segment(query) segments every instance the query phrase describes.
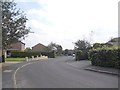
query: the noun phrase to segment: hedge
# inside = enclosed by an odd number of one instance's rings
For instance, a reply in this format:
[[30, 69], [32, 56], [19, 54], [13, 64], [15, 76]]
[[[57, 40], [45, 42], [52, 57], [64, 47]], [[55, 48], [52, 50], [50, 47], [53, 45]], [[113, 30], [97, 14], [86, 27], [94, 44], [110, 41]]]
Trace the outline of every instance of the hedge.
[[83, 51], [79, 50], [80, 51], [76, 51], [75, 56], [76, 61], [83, 60], [84, 60], [88, 59], [88, 55], [87, 51]]
[[38, 52], [11, 52], [11, 57], [15, 58], [19, 58], [17, 57], [22, 58], [28, 57], [31, 58], [33, 56], [40, 56], [42, 54]]
[[27, 57], [31, 58], [33, 56], [37, 57], [38, 56], [44, 55], [49, 57], [50, 58], [55, 58], [54, 52], [11, 52], [11, 57], [15, 58], [20, 57], [18, 58], [23, 58]]
[[89, 53], [89, 59], [91, 60], [92, 64], [92, 65], [106, 67], [120, 68], [120, 59], [118, 55], [120, 54], [120, 49], [100, 49], [98, 50], [91, 50]]
[[48, 58], [55, 58], [55, 54], [53, 50], [52, 52], [41, 52], [42, 55], [48, 56]]

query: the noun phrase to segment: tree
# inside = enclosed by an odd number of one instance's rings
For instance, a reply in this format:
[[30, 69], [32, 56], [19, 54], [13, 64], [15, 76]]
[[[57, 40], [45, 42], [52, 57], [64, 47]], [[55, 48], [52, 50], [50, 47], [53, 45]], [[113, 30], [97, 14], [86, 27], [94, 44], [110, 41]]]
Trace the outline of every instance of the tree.
[[56, 45], [57, 44], [52, 42], [46, 47], [48, 47], [48, 51], [57, 51]]
[[25, 15], [23, 11], [22, 13], [19, 8], [18, 10], [16, 7], [16, 3], [15, 3], [12, 1], [8, 2], [0, 2], [2, 5], [2, 43], [3, 49], [7, 49], [11, 43], [13, 43], [21, 40], [25, 38], [28, 33], [30, 33], [30, 28], [27, 28], [26, 25], [27, 20], [28, 20]]
[[65, 55], [68, 55], [68, 49], [65, 49], [64, 52]]
[[94, 43], [93, 46], [94, 49], [101, 48], [102, 48], [102, 44], [100, 43]]
[[62, 53], [62, 46], [60, 45], [56, 45], [57, 51], [57, 55], [61, 55]]
[[52, 42], [48, 45], [48, 50], [51, 51], [56, 51], [54, 52], [58, 55], [61, 55], [62, 53], [62, 46]]
[[31, 52], [33, 50], [31, 48], [27, 47], [25, 50], [25, 52]]
[[75, 42], [75, 56], [76, 58], [74, 59], [79, 60], [87, 60], [88, 58], [88, 54], [89, 50], [91, 47], [90, 43], [88, 41], [84, 40], [77, 40], [79, 41]]
[[91, 47], [90, 43], [84, 40], [77, 40], [79, 41], [75, 42], [75, 49], [80, 50], [86, 50], [90, 48]]

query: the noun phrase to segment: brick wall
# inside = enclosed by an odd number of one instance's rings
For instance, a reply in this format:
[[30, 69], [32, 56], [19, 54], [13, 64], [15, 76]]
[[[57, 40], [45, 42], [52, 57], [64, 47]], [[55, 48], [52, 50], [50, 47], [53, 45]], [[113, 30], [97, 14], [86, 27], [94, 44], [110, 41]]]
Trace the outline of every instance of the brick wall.
[[21, 43], [22, 42], [18, 42], [10, 45], [10, 49], [15, 49], [20, 51], [24, 51], [25, 49], [25, 44]]
[[47, 47], [41, 44], [39, 44], [35, 45], [33, 48], [32, 46], [32, 51], [35, 52], [47, 52]]

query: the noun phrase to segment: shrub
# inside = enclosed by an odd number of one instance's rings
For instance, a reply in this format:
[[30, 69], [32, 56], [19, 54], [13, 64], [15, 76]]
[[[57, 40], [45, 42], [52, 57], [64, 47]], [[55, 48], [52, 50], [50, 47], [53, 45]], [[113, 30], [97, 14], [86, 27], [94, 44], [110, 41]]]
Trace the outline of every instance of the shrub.
[[55, 54], [53, 50], [52, 52], [41, 52], [42, 55], [48, 56], [48, 58], [55, 58]]
[[27, 57], [31, 58], [33, 55], [35, 57], [43, 55], [48, 56], [50, 58], [55, 58], [54, 52], [11, 52], [11, 57], [15, 58], [20, 57], [18, 58], [23, 58]]
[[120, 63], [120, 60], [118, 54], [120, 53], [120, 49], [116, 49], [108, 48], [110, 49], [106, 48], [108, 49], [103, 48], [105, 49], [95, 49], [90, 51], [89, 54], [89, 58], [91, 61], [93, 66], [94, 65], [98, 66], [109, 67], [120, 68], [120, 64], [119, 66]]
[[85, 51], [78, 50], [80, 51], [76, 51], [75, 55], [76, 59], [76, 61], [83, 60], [89, 59], [88, 58], [88, 53]]
[[32, 56], [36, 56], [34, 57], [41, 55], [41, 53], [39, 52], [11, 52], [11, 57], [15, 58], [20, 57], [18, 58], [23, 58], [27, 57], [31, 58]]

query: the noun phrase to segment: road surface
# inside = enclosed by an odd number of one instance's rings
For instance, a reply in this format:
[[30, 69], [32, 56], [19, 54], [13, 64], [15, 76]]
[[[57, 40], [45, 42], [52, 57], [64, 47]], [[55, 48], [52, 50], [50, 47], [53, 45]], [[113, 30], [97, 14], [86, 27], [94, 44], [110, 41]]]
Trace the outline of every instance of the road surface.
[[14, 73], [15, 78], [14, 78], [16, 82], [13, 82], [16, 84], [15, 87], [20, 88], [118, 88], [118, 78], [117, 76], [101, 73], [89, 71], [84, 70], [83, 68], [79, 68], [79, 69], [72, 66], [65, 62], [72, 59], [72, 57], [68, 57], [64, 56], [66, 57], [60, 57], [53, 59], [44, 60], [36, 61], [35, 63], [28, 65], [24, 66], [24, 67], [19, 69], [16, 73]]

